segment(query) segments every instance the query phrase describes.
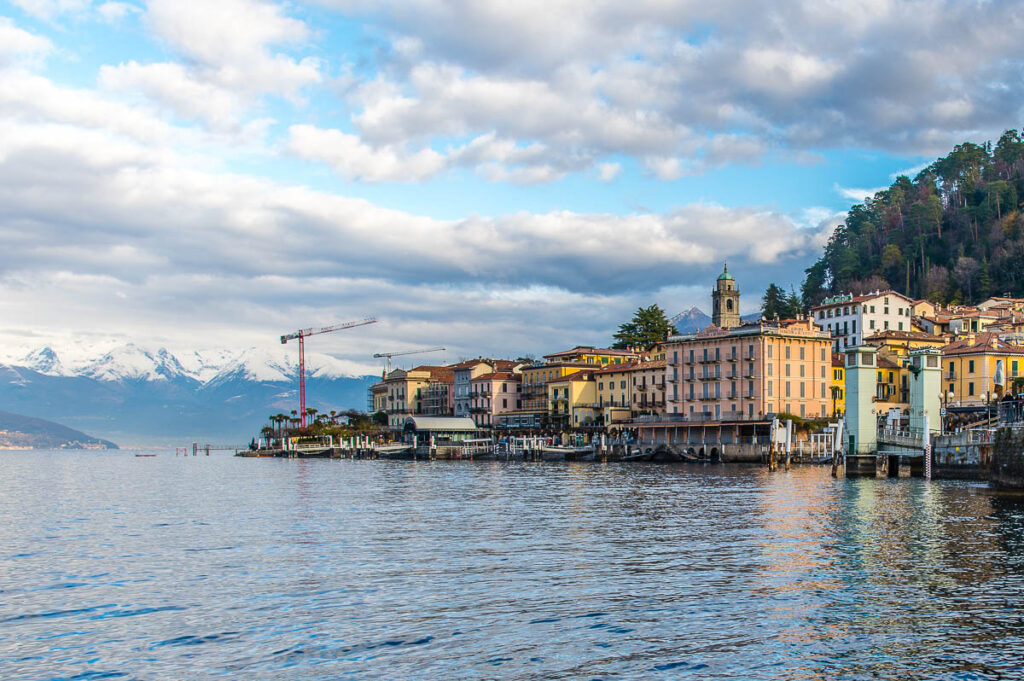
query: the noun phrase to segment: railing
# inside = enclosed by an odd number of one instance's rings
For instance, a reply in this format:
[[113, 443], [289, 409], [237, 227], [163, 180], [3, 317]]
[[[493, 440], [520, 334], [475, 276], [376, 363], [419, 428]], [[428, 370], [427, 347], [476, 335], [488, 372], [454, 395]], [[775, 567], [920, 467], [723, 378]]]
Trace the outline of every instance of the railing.
[[891, 444], [902, 446], [918, 448], [923, 448], [923, 434], [918, 431], [911, 431], [905, 430], [884, 428], [878, 431], [878, 440]]

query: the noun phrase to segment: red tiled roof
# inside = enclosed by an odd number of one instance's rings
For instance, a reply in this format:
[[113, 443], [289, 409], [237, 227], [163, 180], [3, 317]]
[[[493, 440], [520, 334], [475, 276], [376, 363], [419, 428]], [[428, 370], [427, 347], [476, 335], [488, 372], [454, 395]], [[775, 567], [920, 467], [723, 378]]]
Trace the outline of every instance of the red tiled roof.
[[520, 375], [509, 372], [490, 372], [492, 373], [483, 374], [472, 379], [472, 381], [495, 380], [517, 380], [522, 379]]
[[987, 353], [992, 354], [1007, 354], [1024, 356], [1024, 346], [1014, 345], [1001, 340], [997, 333], [979, 333], [974, 338], [973, 343], [969, 337], [949, 344], [943, 348], [943, 356], [949, 356]]
[[634, 356], [638, 353], [630, 351], [614, 349], [598, 348], [591, 346], [578, 346], [568, 350], [544, 355], [544, 359], [583, 354], [599, 354], [613, 356]]
[[409, 371], [428, 372], [431, 381], [446, 382], [454, 382], [454, 373], [450, 367], [426, 365], [421, 365]]

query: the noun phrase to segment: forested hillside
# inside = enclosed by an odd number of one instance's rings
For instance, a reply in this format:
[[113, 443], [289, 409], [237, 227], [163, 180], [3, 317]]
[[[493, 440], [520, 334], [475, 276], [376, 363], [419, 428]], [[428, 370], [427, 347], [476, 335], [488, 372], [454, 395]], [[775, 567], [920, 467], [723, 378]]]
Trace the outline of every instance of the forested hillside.
[[1024, 186], [1024, 141], [1017, 129], [1006, 131], [995, 145], [966, 143], [956, 146], [950, 154], [933, 162], [913, 179], [900, 175], [891, 186], [850, 209], [846, 223], [834, 232], [821, 258], [807, 270], [801, 298], [806, 307], [817, 303], [827, 295], [851, 291], [855, 293], [889, 287], [915, 298], [924, 298], [943, 303], [976, 303], [994, 294], [1024, 295], [1024, 223], [1021, 212]]

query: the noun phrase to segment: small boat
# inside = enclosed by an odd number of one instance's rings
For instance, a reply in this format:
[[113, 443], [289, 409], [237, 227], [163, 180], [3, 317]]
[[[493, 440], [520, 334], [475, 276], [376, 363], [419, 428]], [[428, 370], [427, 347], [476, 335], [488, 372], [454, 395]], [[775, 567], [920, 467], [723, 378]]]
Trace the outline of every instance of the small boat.
[[133, 455], [138, 458], [154, 458], [158, 455], [154, 454], [137, 454]]
[[596, 449], [591, 445], [578, 447], [574, 446], [544, 445], [541, 449], [542, 459], [546, 461], [578, 461], [589, 455], [593, 455]]

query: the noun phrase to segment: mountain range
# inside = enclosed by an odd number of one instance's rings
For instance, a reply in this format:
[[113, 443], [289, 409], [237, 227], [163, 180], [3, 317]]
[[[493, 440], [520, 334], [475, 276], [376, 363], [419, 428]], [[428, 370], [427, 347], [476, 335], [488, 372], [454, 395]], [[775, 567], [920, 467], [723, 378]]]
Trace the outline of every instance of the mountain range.
[[[74, 349], [61, 352], [46, 346], [0, 364], [0, 409], [56, 421], [121, 443], [184, 446], [194, 441], [233, 444], [246, 444], [273, 413], [287, 413], [298, 408], [296, 354], [292, 348], [252, 348], [239, 353], [220, 352], [196, 352], [178, 356], [163, 348], [146, 348], [129, 342], [92, 355]], [[307, 405], [323, 411], [366, 408], [367, 388], [378, 379], [371, 376], [358, 376], [347, 362], [328, 355], [307, 352]]]

